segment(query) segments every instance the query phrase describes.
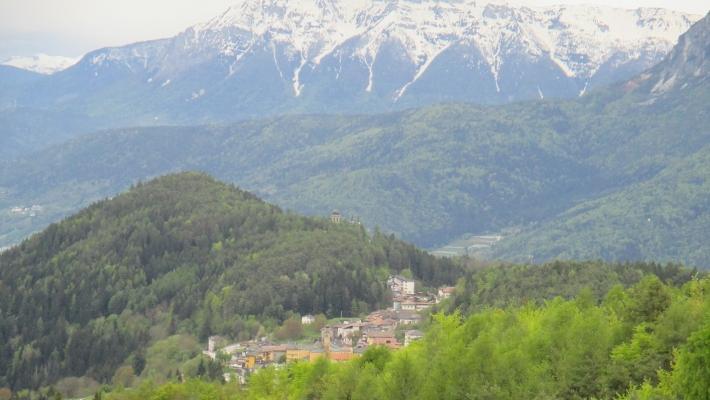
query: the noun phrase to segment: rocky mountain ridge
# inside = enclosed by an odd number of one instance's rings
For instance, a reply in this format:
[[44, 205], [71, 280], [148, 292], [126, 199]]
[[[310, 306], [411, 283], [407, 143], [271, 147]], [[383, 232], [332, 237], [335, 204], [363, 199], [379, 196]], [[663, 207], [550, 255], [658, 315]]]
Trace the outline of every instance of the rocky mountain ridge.
[[212, 20], [189, 28], [175, 37], [92, 51], [76, 65], [28, 89], [17, 103], [29, 107], [66, 109], [119, 120], [116, 125], [217, 122], [287, 113], [349, 113], [378, 112], [452, 101], [494, 104], [539, 98], [583, 96], [589, 89], [629, 78], [660, 61], [698, 16], [660, 9], [630, 10], [588, 6], [523, 7], [501, 2], [455, 1], [369, 1], [315, 0], [292, 2], [281, 0], [242, 0]]

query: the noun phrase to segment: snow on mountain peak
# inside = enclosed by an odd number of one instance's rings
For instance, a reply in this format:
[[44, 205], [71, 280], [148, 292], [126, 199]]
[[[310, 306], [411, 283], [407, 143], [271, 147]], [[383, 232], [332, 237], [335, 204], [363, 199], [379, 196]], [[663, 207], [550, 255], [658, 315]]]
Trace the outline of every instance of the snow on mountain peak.
[[[440, 53], [454, 43], [467, 43], [476, 46], [487, 62], [494, 77], [499, 74], [506, 51], [511, 51], [511, 44], [531, 57], [546, 55], [569, 77], [588, 78], [621, 49], [635, 57], [644, 50], [653, 49], [663, 53], [671, 48], [679, 36], [699, 17], [662, 9], [622, 9], [594, 6], [524, 7], [501, 1], [487, 1], [465, 0], [445, 2], [432, 0], [307, 0], [299, 1], [277, 0], [241, 0], [215, 19], [191, 28], [195, 46], [206, 36], [225, 54], [238, 58], [260, 39], [288, 46], [297, 64], [292, 78], [295, 95], [301, 91], [300, 72], [306, 64], [317, 65], [322, 59], [351, 38], [357, 38], [358, 47], [354, 52], [370, 69], [384, 42], [398, 40], [416, 67], [415, 81]], [[217, 32], [232, 32], [227, 40]], [[407, 90], [406, 86], [399, 90], [399, 96]], [[367, 90], [372, 90], [371, 77]]]
[[39, 54], [32, 56], [15, 56], [1, 62], [0, 64], [14, 67], [48, 75], [61, 71], [75, 64], [78, 60], [77, 58], [73, 58], [58, 56], [52, 56], [44, 54]]
[[194, 79], [210, 80], [215, 87], [206, 89], [205, 101], [231, 85], [238, 90], [274, 84], [272, 95], [279, 99], [284, 89], [297, 98], [307, 92], [307, 98], [322, 96], [346, 102], [360, 98], [377, 99], [385, 104], [418, 104], [429, 101], [453, 100], [504, 102], [535, 97], [576, 96], [596, 87], [633, 76], [660, 61], [692, 23], [701, 17], [658, 8], [622, 9], [598, 6], [567, 5], [540, 7], [517, 5], [504, 0], [239, 0], [223, 13], [206, 22], [190, 27], [175, 37], [98, 50], [87, 55], [84, 62], [91, 66], [94, 78], [111, 77], [99, 69], [112, 68], [137, 76], [148, 85], [171, 80], [171, 91], [185, 87], [186, 96], [200, 89]]

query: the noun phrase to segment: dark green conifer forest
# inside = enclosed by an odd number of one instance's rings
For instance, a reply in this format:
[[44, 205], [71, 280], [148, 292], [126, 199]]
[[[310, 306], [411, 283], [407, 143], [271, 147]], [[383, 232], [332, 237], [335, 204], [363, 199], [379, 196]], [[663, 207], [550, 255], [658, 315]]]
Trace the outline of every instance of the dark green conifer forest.
[[[137, 186], [125, 194], [95, 204], [0, 255], [0, 387], [39, 388], [65, 376], [88, 376], [100, 382], [109, 382], [118, 367], [138, 356], [151, 340], [178, 332], [191, 334], [204, 341], [210, 334], [227, 334], [239, 339], [250, 339], [271, 330], [292, 313], [323, 313], [329, 316], [347, 315], [383, 307], [388, 296], [385, 283], [390, 271], [409, 269], [416, 277], [433, 286], [455, 281], [461, 269], [449, 260], [438, 260], [413, 246], [377, 232], [370, 236], [361, 226], [348, 223], [334, 224], [324, 218], [306, 218], [285, 212], [247, 193], [194, 172], [163, 177]], [[156, 332], [155, 325], [166, 332]]]

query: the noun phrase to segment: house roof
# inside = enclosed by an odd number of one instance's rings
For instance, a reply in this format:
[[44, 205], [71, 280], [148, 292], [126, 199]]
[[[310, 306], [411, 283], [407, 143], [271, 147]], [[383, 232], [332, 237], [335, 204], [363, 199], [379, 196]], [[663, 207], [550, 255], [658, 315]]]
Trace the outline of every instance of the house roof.
[[406, 310], [400, 310], [394, 313], [394, 317], [399, 320], [406, 319], [422, 319], [422, 316], [418, 313], [414, 311]]
[[408, 300], [406, 301], [402, 301], [401, 304], [403, 305], [407, 304], [408, 305], [412, 304], [417, 305], [433, 305], [434, 303], [430, 301], [420, 301], [412, 300]]
[[358, 321], [352, 321], [354, 322], [346, 323], [342, 323], [334, 325], [333, 324], [333, 328], [343, 328], [360, 327], [364, 325], [362, 322]]
[[289, 346], [285, 345], [272, 345], [268, 346], [264, 346], [260, 349], [264, 352], [283, 352], [287, 350]]
[[346, 352], [352, 352], [352, 348], [349, 346], [339, 346], [334, 344], [330, 346], [330, 352], [341, 352], [339, 353]]
[[378, 331], [368, 332], [367, 334], [368, 338], [394, 338], [394, 332], [390, 330], [386, 331]]

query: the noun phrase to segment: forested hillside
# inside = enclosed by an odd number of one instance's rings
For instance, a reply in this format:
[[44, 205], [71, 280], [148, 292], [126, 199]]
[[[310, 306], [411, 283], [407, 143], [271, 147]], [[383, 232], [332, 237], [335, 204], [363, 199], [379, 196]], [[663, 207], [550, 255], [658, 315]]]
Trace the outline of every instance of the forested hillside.
[[601, 301], [616, 286], [627, 288], [636, 284], [649, 276], [655, 276], [667, 285], [680, 286], [699, 276], [704, 276], [705, 272], [685, 268], [681, 265], [673, 264], [662, 265], [657, 263], [607, 263], [599, 261], [556, 261], [539, 265], [494, 263], [482, 266], [476, 260], [462, 260], [466, 272], [457, 282], [456, 288], [449, 301], [440, 304], [434, 309], [449, 314], [458, 311], [467, 314], [473, 313], [492, 307], [502, 308], [536, 304], [541, 305], [548, 301], [558, 297], [568, 300], [585, 291], [595, 301]]
[[[290, 117], [218, 127], [174, 127], [125, 129], [97, 134], [0, 166], [0, 209], [8, 211], [0, 215], [0, 245], [7, 245], [84, 204], [123, 190], [139, 179], [184, 169], [200, 169], [246, 188], [286, 208], [313, 215], [335, 208], [360, 216], [367, 226], [377, 225], [425, 248], [444, 243], [465, 233], [495, 232], [512, 226], [524, 232], [501, 243], [495, 255], [515, 259], [534, 255], [537, 261], [558, 257], [677, 261], [700, 266], [710, 265], [708, 255], [696, 245], [707, 234], [707, 197], [704, 147], [710, 142], [710, 112], [707, 84], [657, 97], [653, 105], [644, 104], [648, 97], [634, 92], [621, 97], [601, 92], [578, 102], [557, 103], [545, 102], [520, 104], [503, 108], [449, 105], [374, 117]], [[10, 214], [10, 207], [39, 204], [44, 210], [33, 217]], [[670, 208], [675, 216], [664, 218]]]
[[[500, 104], [540, 98], [575, 98], [582, 92], [630, 77], [658, 62], [699, 16], [654, 8], [625, 9], [582, 6], [531, 8], [508, 4], [489, 4], [467, 0], [439, 4], [407, 0], [395, 2], [355, 2], [348, 0], [238, 1], [203, 23], [194, 25], [171, 37], [97, 49], [84, 49], [85, 55], [71, 67], [33, 81], [15, 80], [17, 90], [0, 92], [0, 109], [5, 102], [27, 109], [81, 115], [94, 121], [96, 127], [224, 123], [247, 118], [261, 118], [287, 114], [320, 112], [352, 114], [395, 111], [447, 101], [463, 101], [479, 104]], [[43, 132], [52, 129], [53, 121], [32, 120], [33, 115], [21, 112], [10, 116], [18, 125], [36, 125], [39, 132], [28, 130], [23, 137], [42, 146]], [[26, 154], [27, 148], [19, 147], [6, 150], [8, 154]], [[162, 14], [171, 15], [170, 6]], [[0, 89], [3, 73], [0, 67]]]
[[96, 119], [83, 114], [64, 110], [49, 109], [24, 106], [17, 101], [18, 94], [27, 90], [27, 86], [46, 80], [48, 76], [6, 65], [0, 65], [0, 159], [7, 160], [15, 158], [19, 155], [32, 153], [45, 148], [53, 144], [57, 144], [84, 133], [88, 133], [106, 126]]
[[[308, 218], [286, 213], [248, 193], [196, 173], [181, 173], [138, 184], [125, 194], [95, 204], [0, 255], [0, 388], [40, 388], [55, 383], [66, 392], [72, 387], [87, 389], [97, 382], [118, 385], [142, 381], [143, 390], [152, 390], [148, 382], [164, 382], [179, 376], [188, 379], [220, 376], [198, 372], [200, 341], [213, 334], [222, 334], [239, 341], [274, 333], [282, 321], [296, 313], [323, 313], [329, 316], [354, 315], [389, 306], [385, 282], [388, 274], [406, 269], [428, 287], [457, 283], [453, 297], [437, 306], [433, 311], [479, 318], [493, 307], [504, 307], [514, 319], [539, 306], [542, 313], [555, 296], [570, 300], [579, 294], [591, 305], [623, 292], [623, 288], [640, 285], [659, 292], [644, 298], [673, 299], [687, 292], [676, 289], [701, 275], [677, 265], [556, 262], [539, 266], [494, 264], [481, 267], [477, 261], [436, 259], [407, 244], [380, 233], [368, 234], [361, 225], [347, 223], [335, 224], [324, 218]], [[232, 394], [232, 388], [193, 381], [164, 390], [189, 390], [190, 384], [201, 389]], [[271, 385], [268, 371], [253, 378]], [[404, 353], [424, 357], [412, 349]], [[562, 299], [552, 303], [564, 308]], [[626, 308], [631, 300], [619, 300]], [[459, 317], [447, 317], [450, 324]], [[620, 323], [604, 319], [603, 324]], [[341, 379], [339, 373], [328, 379]], [[278, 390], [295, 390], [288, 386]], [[630, 334], [631, 326], [622, 331]]]
[[[495, 107], [450, 104], [375, 116], [291, 116], [219, 126], [131, 128], [96, 133], [20, 159], [0, 164], [0, 246], [8, 245], [95, 200], [118, 193], [139, 180], [175, 171], [199, 169], [245, 188], [285, 208], [316, 215], [333, 208], [361, 216], [365, 225], [377, 225], [423, 247], [435, 247], [468, 233], [522, 232], [504, 239], [491, 255], [510, 259], [601, 258], [608, 260], [674, 261], [699, 266], [710, 266], [710, 254], [698, 245], [708, 232], [707, 147], [710, 143], [710, 89], [707, 38], [710, 33], [710, 16], [706, 16], [681, 37], [679, 44], [662, 63], [631, 80], [569, 101], [538, 101]], [[43, 211], [32, 215], [11, 212], [13, 207], [41, 206]]]
[[[637, 107], [621, 107], [627, 114], [626, 119], [598, 119], [599, 128], [612, 137], [634, 125], [637, 132], [631, 136], [618, 136], [607, 144], [619, 149], [607, 148], [594, 157], [610, 168], [637, 168], [637, 172], [646, 173], [649, 178], [630, 182], [626, 188], [609, 192], [580, 202], [566, 211], [530, 229], [497, 249], [494, 255], [517, 258], [524, 254], [532, 254], [543, 259], [553, 257], [578, 259], [600, 257], [610, 259], [622, 255], [626, 259], [681, 260], [703, 266], [710, 265], [710, 250], [706, 244], [710, 222], [710, 125], [707, 120], [710, 110], [710, 13], [679, 38], [678, 44], [662, 62], [635, 78], [616, 86], [633, 94], [625, 97], [637, 101]], [[654, 125], [646, 127], [638, 122], [639, 117], [653, 121]], [[676, 157], [685, 150], [689, 143], [694, 149], [682, 157]], [[666, 116], [661, 119], [652, 118], [653, 113]], [[636, 161], [626, 165], [626, 159]], [[682, 136], [684, 142], [675, 141]]]
[[710, 221], [710, 144], [702, 146], [694, 155], [672, 163], [649, 180], [631, 185], [626, 189], [595, 199], [582, 202], [539, 226], [534, 227], [509, 241], [501, 243], [495, 250], [493, 256], [521, 260], [528, 254], [533, 254], [541, 260], [554, 257], [566, 259], [621, 258], [632, 260], [644, 259], [657, 260], [682, 260], [706, 268], [710, 265], [710, 249], [707, 245]]
[[100, 381], [109, 381], [117, 367], [141, 355], [148, 342], [179, 332], [205, 339], [210, 334], [223, 334], [247, 340], [272, 329], [292, 312], [321, 313], [331, 316], [356, 314], [382, 306], [387, 299], [385, 282], [390, 273], [406, 269], [431, 286], [454, 282], [462, 270], [448, 260], [437, 260], [412, 246], [378, 233], [369, 236], [361, 226], [347, 223], [334, 224], [324, 218], [307, 218], [284, 212], [250, 194], [194, 172], [167, 176], [136, 186], [126, 193], [100, 202], [30, 238], [18, 246], [0, 254], [0, 387], [34, 388], [51, 383], [64, 376], [88, 376]]
[[626, 290], [617, 285], [599, 302], [588, 292], [583, 292], [571, 300], [555, 299], [542, 304], [482, 310], [465, 317], [459, 314], [437, 316], [422, 340], [394, 353], [382, 348], [369, 349], [361, 358], [346, 363], [334, 364], [322, 359], [313, 363], [295, 363], [281, 369], [263, 369], [252, 376], [245, 389], [233, 384], [211, 383], [201, 380], [175, 381], [159, 386], [147, 383], [137, 389], [119, 390], [107, 395], [110, 400], [126, 400], [152, 398], [279, 399], [400, 399], [404, 400], [471, 399], [617, 399], [639, 400], [707, 399], [710, 387], [710, 279], [691, 280], [680, 288], [665, 285], [657, 277], [649, 276]]

